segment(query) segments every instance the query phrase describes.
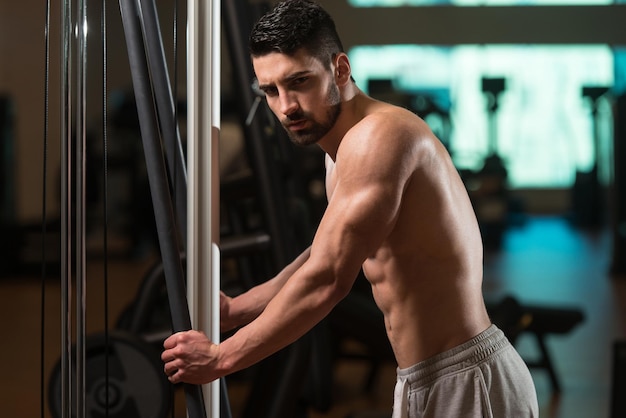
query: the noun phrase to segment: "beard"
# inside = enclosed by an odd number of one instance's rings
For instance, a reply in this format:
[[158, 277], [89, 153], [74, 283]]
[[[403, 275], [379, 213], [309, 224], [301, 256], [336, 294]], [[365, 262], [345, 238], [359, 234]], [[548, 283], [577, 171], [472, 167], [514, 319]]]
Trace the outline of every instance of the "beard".
[[[281, 123], [285, 129], [289, 137], [294, 144], [301, 146], [305, 146], [315, 144], [329, 132], [334, 126], [341, 112], [341, 105], [339, 89], [335, 84], [331, 84], [328, 89], [326, 97], [326, 103], [328, 106], [324, 120], [320, 121], [315, 120], [310, 112], [305, 112], [300, 110], [286, 117]], [[300, 121], [305, 120], [309, 122], [311, 126], [307, 128], [296, 131], [292, 131], [287, 127], [290, 121]]]

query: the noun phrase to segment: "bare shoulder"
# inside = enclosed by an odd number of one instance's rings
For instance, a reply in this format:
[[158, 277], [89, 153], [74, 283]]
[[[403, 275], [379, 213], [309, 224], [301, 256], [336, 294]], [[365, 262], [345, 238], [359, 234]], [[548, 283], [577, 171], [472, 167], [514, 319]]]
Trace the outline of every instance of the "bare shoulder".
[[368, 113], [348, 131], [338, 152], [352, 160], [359, 160], [363, 157], [369, 164], [389, 164], [396, 165], [417, 162], [431, 151], [438, 141], [426, 123], [414, 113], [402, 108], [386, 104], [380, 104]]
[[427, 127], [423, 120], [413, 113], [406, 109], [385, 103], [378, 103], [368, 108], [362, 120], [353, 127], [356, 129], [393, 129], [397, 130], [410, 129], [415, 130]]

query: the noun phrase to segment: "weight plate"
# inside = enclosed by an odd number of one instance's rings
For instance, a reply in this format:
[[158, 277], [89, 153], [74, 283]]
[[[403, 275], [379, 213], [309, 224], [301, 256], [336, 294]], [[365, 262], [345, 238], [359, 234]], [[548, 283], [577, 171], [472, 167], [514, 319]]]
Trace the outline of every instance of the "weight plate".
[[[132, 335], [113, 330], [109, 335], [109, 346], [107, 347], [104, 335], [87, 336], [85, 344], [86, 363], [85, 394], [86, 416], [90, 418], [106, 418], [108, 409], [108, 418], [166, 418], [170, 410], [171, 396], [171, 387], [163, 372], [163, 366], [158, 352], [149, 344]], [[61, 369], [59, 360], [52, 374], [49, 383], [49, 407], [54, 418], [61, 418]], [[76, 375], [74, 364], [72, 370], [72, 399], [76, 399], [75, 391]], [[76, 416], [75, 401], [72, 401], [72, 417]], [[108, 379], [106, 364], [108, 352]]]

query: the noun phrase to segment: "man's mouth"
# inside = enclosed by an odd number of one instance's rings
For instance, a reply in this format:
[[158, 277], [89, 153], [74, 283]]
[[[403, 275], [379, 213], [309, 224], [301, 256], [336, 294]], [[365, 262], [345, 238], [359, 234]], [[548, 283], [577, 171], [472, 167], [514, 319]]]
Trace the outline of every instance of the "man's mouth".
[[302, 130], [306, 127], [307, 121], [306, 119], [300, 119], [302, 120], [291, 121], [283, 125], [288, 129], [294, 131]]

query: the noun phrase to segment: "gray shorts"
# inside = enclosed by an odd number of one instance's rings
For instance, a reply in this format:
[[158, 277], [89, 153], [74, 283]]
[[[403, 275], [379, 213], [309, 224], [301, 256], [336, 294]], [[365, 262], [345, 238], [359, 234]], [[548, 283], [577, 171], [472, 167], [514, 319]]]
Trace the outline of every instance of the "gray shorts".
[[513, 417], [517, 418], [538, 417], [538, 406], [535, 388], [528, 368], [517, 352], [504, 335], [495, 325], [491, 326], [471, 340], [467, 342], [406, 369], [398, 369], [394, 397], [393, 418], [458, 418], [462, 417], [503, 418]]

